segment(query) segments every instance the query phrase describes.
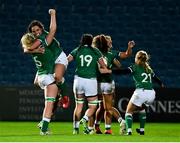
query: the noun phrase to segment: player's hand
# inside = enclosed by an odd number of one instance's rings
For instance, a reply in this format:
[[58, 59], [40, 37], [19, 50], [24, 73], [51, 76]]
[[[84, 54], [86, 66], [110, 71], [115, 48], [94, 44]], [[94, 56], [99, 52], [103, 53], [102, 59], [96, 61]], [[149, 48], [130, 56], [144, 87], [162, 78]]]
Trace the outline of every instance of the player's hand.
[[128, 48], [133, 48], [135, 46], [135, 42], [132, 40], [133, 41], [129, 41], [128, 44]]
[[57, 13], [56, 12], [56, 10], [54, 9], [49, 9], [49, 11], [48, 11], [50, 15]]
[[45, 48], [41, 47], [40, 47], [36, 49], [36, 53], [41, 53], [42, 55], [45, 51]]

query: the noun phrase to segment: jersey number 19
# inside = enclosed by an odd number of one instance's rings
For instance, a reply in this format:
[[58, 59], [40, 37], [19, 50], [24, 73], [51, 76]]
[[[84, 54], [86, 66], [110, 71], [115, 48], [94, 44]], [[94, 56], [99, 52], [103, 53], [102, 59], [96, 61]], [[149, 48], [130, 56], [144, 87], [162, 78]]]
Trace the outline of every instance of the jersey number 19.
[[81, 55], [79, 56], [81, 61], [81, 66], [84, 67], [82, 66], [87, 66], [87, 67], [91, 64], [92, 60], [92, 56], [90, 55]]

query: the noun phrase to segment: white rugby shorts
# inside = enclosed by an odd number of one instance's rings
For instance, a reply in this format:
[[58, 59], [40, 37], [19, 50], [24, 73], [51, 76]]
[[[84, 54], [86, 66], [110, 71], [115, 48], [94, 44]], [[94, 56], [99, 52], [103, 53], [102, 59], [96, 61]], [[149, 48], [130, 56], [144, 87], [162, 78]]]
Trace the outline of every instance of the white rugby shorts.
[[44, 74], [42, 75], [38, 75], [38, 83], [41, 88], [42, 89], [43, 89], [47, 86], [54, 82], [55, 82], [55, 80], [53, 74]]
[[115, 88], [115, 83], [113, 80], [111, 83], [107, 83], [103, 82], [98, 83], [98, 94], [112, 94], [114, 92]]
[[68, 62], [66, 54], [62, 51], [58, 58], [55, 60], [55, 64], [63, 64], [67, 69], [68, 63]]
[[76, 76], [74, 78], [73, 91], [75, 95], [79, 94], [83, 94], [87, 97], [96, 96], [97, 94], [97, 79], [95, 78], [90, 78], [92, 79], [86, 78], [84, 78]]
[[137, 89], [136, 89], [133, 94], [130, 100], [130, 102], [131, 102], [135, 105], [139, 107], [140, 107], [144, 104], [147, 106], [151, 105], [155, 99], [155, 91], [153, 90]]

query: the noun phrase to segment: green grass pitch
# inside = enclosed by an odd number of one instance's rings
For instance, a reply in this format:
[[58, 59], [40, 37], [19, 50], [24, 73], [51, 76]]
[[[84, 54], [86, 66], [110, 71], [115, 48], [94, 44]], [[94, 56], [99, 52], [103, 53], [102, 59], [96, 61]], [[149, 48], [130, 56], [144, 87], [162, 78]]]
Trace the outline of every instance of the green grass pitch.
[[[99, 135], [95, 134], [91, 135], [84, 135], [82, 131], [82, 126], [80, 129], [80, 134], [78, 135], [72, 135], [72, 123], [70, 122], [51, 122], [50, 127], [52, 134], [47, 136], [40, 136], [39, 134], [39, 130], [37, 127], [37, 123], [39, 122], [9, 122], [1, 121], [0, 124], [0, 142], [180, 142], [180, 123], [147, 123], [146, 126], [146, 131], [144, 136], [142, 135], [138, 135], [135, 131], [135, 130], [139, 125], [138, 123], [134, 123], [133, 126], [133, 135], [131, 136], [119, 135], [119, 124], [115, 123], [112, 124], [113, 135], [104, 135], [106, 134]], [[103, 131], [104, 129], [104, 123], [102, 123], [101, 127]]]

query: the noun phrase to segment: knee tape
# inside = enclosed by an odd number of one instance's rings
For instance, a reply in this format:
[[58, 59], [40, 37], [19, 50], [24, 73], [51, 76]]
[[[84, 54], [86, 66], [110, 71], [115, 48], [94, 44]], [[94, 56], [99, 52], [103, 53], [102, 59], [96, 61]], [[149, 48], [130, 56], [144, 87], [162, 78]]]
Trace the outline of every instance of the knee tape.
[[97, 106], [97, 105], [99, 102], [97, 99], [93, 101], [89, 101], [88, 104], [88, 105], [92, 105]]
[[84, 99], [82, 98], [75, 98], [75, 102], [81, 104], [85, 103], [84, 102]]
[[50, 102], [55, 102], [56, 100], [56, 98], [54, 97], [47, 97], [46, 96], [45, 101]]

